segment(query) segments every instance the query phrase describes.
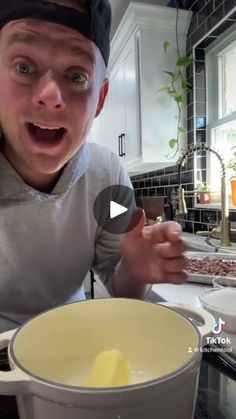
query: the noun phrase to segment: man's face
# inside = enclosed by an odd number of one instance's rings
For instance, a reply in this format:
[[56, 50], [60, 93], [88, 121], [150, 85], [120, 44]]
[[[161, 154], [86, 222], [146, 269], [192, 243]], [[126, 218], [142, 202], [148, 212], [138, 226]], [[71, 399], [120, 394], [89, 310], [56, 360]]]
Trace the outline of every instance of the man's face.
[[[85, 140], [97, 111], [101, 109], [106, 92], [106, 83], [104, 86], [105, 66], [101, 54], [95, 44], [76, 31], [58, 24], [32, 19], [23, 19], [10, 22], [2, 29], [0, 39], [0, 124], [6, 138], [4, 153], [12, 165], [22, 177], [25, 173], [28, 181], [31, 173], [34, 180], [38, 176], [54, 176], [79, 149]], [[58, 1], [61, 5], [66, 2]]]

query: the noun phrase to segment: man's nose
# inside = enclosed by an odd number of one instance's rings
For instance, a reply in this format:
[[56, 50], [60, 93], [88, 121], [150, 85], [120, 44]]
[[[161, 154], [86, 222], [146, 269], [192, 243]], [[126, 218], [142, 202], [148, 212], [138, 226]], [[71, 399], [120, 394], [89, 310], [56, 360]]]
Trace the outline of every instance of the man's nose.
[[60, 111], [65, 109], [65, 104], [60, 86], [54, 77], [50, 74], [45, 74], [40, 80], [32, 99], [33, 103], [36, 107], [46, 108], [51, 111], [55, 111], [56, 110]]

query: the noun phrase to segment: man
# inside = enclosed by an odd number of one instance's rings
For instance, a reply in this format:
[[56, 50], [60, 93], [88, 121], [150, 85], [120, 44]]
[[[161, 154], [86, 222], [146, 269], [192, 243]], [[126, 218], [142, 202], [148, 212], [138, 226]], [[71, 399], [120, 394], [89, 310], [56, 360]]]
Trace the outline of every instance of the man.
[[111, 185], [131, 185], [130, 181], [120, 164], [118, 158], [107, 150], [94, 144], [85, 143], [93, 120], [101, 112], [108, 90], [106, 74], [109, 52], [110, 7], [107, 0], [53, 0], [48, 1], [30, 0], [0, 0], [0, 122], [2, 131], [0, 163], [0, 331], [16, 327], [37, 313], [68, 301], [76, 290], [81, 287], [86, 274], [91, 267], [97, 272], [113, 296], [144, 298], [153, 283], [163, 282], [182, 283], [186, 280], [184, 252], [184, 246], [179, 225], [173, 222], [144, 228], [145, 217], [141, 209], [136, 209], [133, 216], [139, 219], [132, 230], [121, 236], [109, 233], [98, 225], [93, 215], [93, 205], [98, 192]]

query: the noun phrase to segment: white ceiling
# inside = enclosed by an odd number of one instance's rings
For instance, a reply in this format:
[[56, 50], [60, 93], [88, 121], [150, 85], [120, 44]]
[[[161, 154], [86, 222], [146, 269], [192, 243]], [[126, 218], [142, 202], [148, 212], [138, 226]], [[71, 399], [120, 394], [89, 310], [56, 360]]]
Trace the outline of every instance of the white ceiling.
[[[122, 17], [130, 2], [130, 0], [110, 0], [110, 2], [112, 10], [112, 14], [113, 18], [112, 19], [111, 35], [112, 37], [114, 33], [120, 21], [121, 21]], [[167, 5], [168, 1], [169, 0], [135, 0], [138, 2], [154, 4], [163, 5]]]

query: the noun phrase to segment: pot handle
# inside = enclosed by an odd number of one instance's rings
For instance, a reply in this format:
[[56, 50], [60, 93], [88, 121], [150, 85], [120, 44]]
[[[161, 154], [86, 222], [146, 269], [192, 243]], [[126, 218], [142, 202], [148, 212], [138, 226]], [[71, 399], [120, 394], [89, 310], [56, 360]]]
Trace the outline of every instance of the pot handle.
[[[202, 338], [202, 346], [205, 346], [207, 344], [206, 337], [208, 337], [212, 336], [212, 328], [215, 323], [215, 319], [213, 315], [204, 309], [202, 307], [201, 309], [194, 306], [194, 307], [189, 305], [167, 302], [161, 302], [157, 304], [160, 304], [174, 309], [179, 313], [184, 315], [191, 319], [195, 320], [194, 325], [195, 323], [195, 325], [199, 331]], [[199, 317], [202, 322], [203, 320], [203, 325], [197, 324], [196, 320], [197, 321], [199, 321]]]
[[6, 332], [0, 334], [0, 350], [5, 348], [9, 346], [8, 345], [10, 341], [14, 335], [17, 330], [18, 329], [12, 329], [14, 330], [10, 330]]
[[[30, 379], [28, 375], [16, 367], [16, 368], [10, 371], [0, 371], [0, 395], [13, 395], [25, 393], [29, 391], [29, 387]], [[14, 329], [0, 334], [0, 349], [6, 348], [15, 333], [17, 329]]]

